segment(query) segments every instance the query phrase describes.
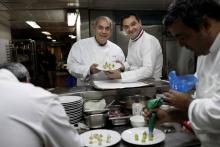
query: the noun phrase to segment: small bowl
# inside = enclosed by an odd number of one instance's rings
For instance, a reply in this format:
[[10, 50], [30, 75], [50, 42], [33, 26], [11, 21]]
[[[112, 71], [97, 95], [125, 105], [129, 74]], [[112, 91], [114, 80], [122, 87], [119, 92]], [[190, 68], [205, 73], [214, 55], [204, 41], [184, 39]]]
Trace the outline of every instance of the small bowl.
[[146, 123], [143, 116], [136, 115], [138, 116], [134, 116], [130, 117], [130, 121], [132, 126], [135, 127], [142, 127], [146, 126]]

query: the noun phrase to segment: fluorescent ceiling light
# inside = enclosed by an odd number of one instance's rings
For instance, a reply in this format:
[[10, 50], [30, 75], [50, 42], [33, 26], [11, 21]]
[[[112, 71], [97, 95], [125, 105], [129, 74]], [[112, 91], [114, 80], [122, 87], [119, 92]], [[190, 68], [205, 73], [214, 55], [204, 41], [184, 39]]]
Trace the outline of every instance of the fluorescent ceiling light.
[[76, 22], [77, 17], [77, 13], [75, 12], [76, 13], [72, 12], [68, 12], [67, 15], [67, 22], [68, 26], [74, 26]]
[[52, 39], [52, 37], [51, 36], [47, 36], [47, 39]]
[[77, 37], [73, 35], [68, 35], [71, 39], [75, 39]]
[[42, 28], [34, 21], [27, 21], [25, 22], [33, 28], [37, 29], [38, 28]]
[[48, 36], [52, 34], [51, 33], [46, 31], [44, 31], [40, 32]]
[[53, 38], [52, 42], [56, 42], [55, 38], [54, 40]]

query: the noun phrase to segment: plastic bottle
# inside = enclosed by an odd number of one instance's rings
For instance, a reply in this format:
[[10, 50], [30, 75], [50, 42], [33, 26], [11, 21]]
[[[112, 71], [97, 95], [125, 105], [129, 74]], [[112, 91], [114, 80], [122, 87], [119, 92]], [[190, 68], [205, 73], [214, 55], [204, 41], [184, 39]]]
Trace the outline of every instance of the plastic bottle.
[[132, 114], [133, 116], [137, 115], [141, 115], [142, 113], [143, 106], [140, 102], [138, 98], [136, 98], [134, 103], [132, 105]]

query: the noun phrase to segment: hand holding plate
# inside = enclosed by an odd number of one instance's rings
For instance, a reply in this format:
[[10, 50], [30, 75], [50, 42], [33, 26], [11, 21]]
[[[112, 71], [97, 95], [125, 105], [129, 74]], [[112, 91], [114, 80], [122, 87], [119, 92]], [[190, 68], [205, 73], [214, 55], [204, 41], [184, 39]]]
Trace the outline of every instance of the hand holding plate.
[[90, 67], [90, 72], [91, 74], [95, 74], [101, 71], [98, 69], [97, 68], [98, 64], [92, 64]]

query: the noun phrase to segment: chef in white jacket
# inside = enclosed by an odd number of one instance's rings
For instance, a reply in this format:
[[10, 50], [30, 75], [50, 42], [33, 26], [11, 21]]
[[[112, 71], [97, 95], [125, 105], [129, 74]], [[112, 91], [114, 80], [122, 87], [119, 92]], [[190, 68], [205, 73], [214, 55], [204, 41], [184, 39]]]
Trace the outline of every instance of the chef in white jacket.
[[84, 85], [86, 80], [91, 79], [107, 79], [106, 75], [101, 71], [96, 68], [99, 64], [103, 64], [106, 62], [113, 62], [117, 61], [124, 62], [125, 59], [124, 54], [121, 48], [112, 42], [108, 40], [111, 36], [112, 32], [112, 23], [111, 19], [105, 16], [101, 16], [97, 18], [96, 17], [93, 27], [94, 33], [95, 31], [95, 36], [93, 37], [88, 38], [80, 40], [73, 45], [69, 53], [67, 61], [67, 68], [70, 74], [71, 74], [77, 78], [77, 85]]
[[[202, 147], [220, 147], [220, 75], [220, 10], [220, 6], [215, 0], [177, 0], [172, 3], [168, 9], [168, 12], [164, 20], [165, 25], [173, 36], [177, 39], [180, 44], [193, 51], [198, 56], [196, 74], [198, 82], [194, 96], [173, 91], [165, 93], [166, 98], [164, 99], [172, 105], [176, 107], [176, 109], [170, 109], [167, 111], [158, 110], [158, 119], [166, 121], [176, 119], [182, 120], [188, 117], [197, 136], [200, 139]], [[145, 116], [148, 120], [149, 111], [145, 110]], [[181, 119], [180, 116], [184, 116]]]
[[135, 14], [128, 14], [122, 18], [122, 27], [123, 29], [127, 34], [130, 38], [128, 46], [128, 53], [126, 59], [126, 61], [124, 65], [122, 63], [122, 68], [120, 68], [126, 71], [124, 72], [120, 72], [119, 70], [111, 71], [107, 74], [110, 79], [121, 79], [123, 83], [124, 82], [134, 82], [142, 79], [151, 78], [160, 79], [162, 75], [163, 58], [162, 51], [159, 41], [153, 36], [149, 34], [143, 30], [141, 21], [139, 17]]
[[24, 79], [24, 75], [27, 75], [24, 69], [23, 71], [24, 66], [20, 64], [13, 63], [8, 65], [0, 69], [0, 123], [1, 121], [0, 130], [1, 134], [0, 137], [0, 141], [1, 147], [78, 147], [83, 146], [82, 141], [76, 130], [69, 124], [69, 121], [64, 109], [58, 100], [57, 96], [39, 87], [35, 87], [35, 86], [29, 83], [21, 82], [17, 79]]

